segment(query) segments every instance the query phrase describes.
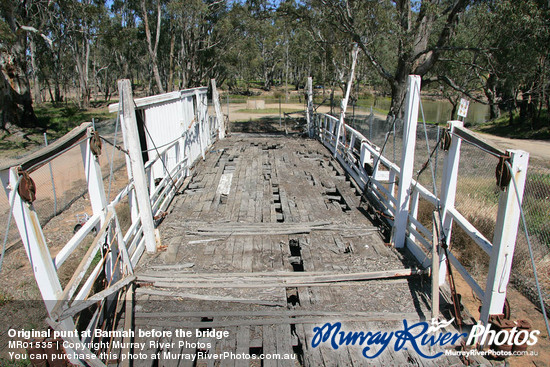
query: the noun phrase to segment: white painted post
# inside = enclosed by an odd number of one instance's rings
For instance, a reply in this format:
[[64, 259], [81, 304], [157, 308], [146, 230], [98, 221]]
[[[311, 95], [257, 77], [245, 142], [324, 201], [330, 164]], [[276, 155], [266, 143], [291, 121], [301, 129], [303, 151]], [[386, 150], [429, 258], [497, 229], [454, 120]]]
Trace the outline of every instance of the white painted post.
[[[98, 157], [94, 155], [91, 149], [91, 138], [94, 132], [94, 128], [90, 126], [87, 130], [87, 137], [86, 141], [80, 144], [81, 153], [88, 190], [89, 198], [92, 209], [93, 215], [100, 214], [100, 227], [102, 226], [105, 220], [107, 203], [99, 161]], [[118, 275], [118, 273], [114, 267], [114, 260], [117, 257], [118, 253], [111, 251], [107, 256], [105, 264], [106, 276], [109, 280], [113, 274]]]
[[521, 213], [516, 194], [522, 202], [524, 190], [529, 157], [529, 153], [518, 150], [508, 150], [511, 156], [512, 177], [516, 180], [518, 193], [516, 191], [513, 183], [511, 180], [505, 191], [501, 192], [499, 200], [499, 204], [492, 249], [486, 286], [485, 293], [480, 316], [482, 323], [487, 324], [489, 316], [495, 314], [502, 314], [505, 301], [517, 236], [520, 216]]
[[14, 194], [12, 214], [16, 223], [26, 252], [32, 266], [32, 269], [40, 291], [49, 313], [53, 309], [62, 290], [51, 255], [50, 254], [37, 214], [34, 209], [33, 205], [22, 200], [17, 191], [11, 188], [15, 188], [19, 176], [17, 167], [12, 167], [9, 171], [9, 182], [2, 182], [10, 203]]
[[[137, 208], [136, 202], [137, 202], [136, 198], [135, 187], [128, 191], [128, 203], [130, 211], [132, 223], [133, 223], [139, 218], [139, 214]], [[131, 166], [131, 162], [130, 158], [128, 154], [124, 154], [128, 179], [128, 183], [133, 182], [133, 176]], [[119, 108], [118, 115], [120, 126], [122, 126], [123, 113], [122, 110], [122, 104], [124, 96], [120, 95]], [[123, 132], [122, 134], [124, 147], [127, 152], [128, 149], [128, 144], [126, 134]]]
[[224, 139], [225, 137], [225, 125], [222, 112], [219, 98], [219, 94], [216, 86], [216, 82], [215, 79], [211, 79], [212, 91], [212, 97], [215, 109], [216, 117], [218, 121], [218, 138], [220, 139]]
[[392, 233], [392, 242], [396, 248], [401, 248], [405, 246], [406, 233], [408, 221], [409, 207], [411, 193], [410, 190], [413, 174], [417, 124], [420, 98], [421, 77], [416, 75], [409, 75], [408, 80], [408, 89], [405, 102], [405, 114], [403, 132], [403, 147], [400, 168], [399, 185], [398, 189], [396, 211]]
[[307, 122], [308, 136], [311, 138], [313, 135], [313, 86], [312, 77], [308, 77], [308, 82], [307, 80], [308, 88], [308, 92], [307, 109], [306, 116]]
[[80, 144], [80, 146], [86, 179], [88, 188], [89, 198], [92, 208], [93, 214], [99, 214], [101, 218], [101, 226], [103, 223], [106, 215], [105, 210], [107, 206], [107, 202], [103, 182], [102, 175], [98, 159], [92, 152], [90, 146], [90, 139], [93, 135], [94, 129], [91, 127], [87, 129], [88, 140]]
[[[454, 208], [455, 203], [457, 183], [462, 139], [453, 133], [455, 127], [463, 127], [463, 121], [448, 121], [447, 126], [451, 135], [451, 142], [447, 156], [444, 163], [443, 172], [443, 176], [440, 193], [441, 219], [442, 231], [445, 236], [446, 246], [450, 245], [451, 234], [453, 219], [448, 210]], [[440, 255], [439, 278], [439, 284], [444, 285], [447, 272], [446, 256], [442, 253]]]
[[338, 151], [339, 141], [341, 136], [341, 132], [344, 124], [345, 119], [345, 115], [353, 81], [354, 77], [355, 69], [357, 61], [359, 49], [357, 44], [355, 44], [352, 53], [352, 64], [349, 79], [348, 81], [345, 95], [341, 102], [341, 112], [339, 120], [337, 127], [336, 139], [334, 151], [334, 157], [336, 157]]
[[[28, 258], [32, 267], [33, 273], [48, 313], [50, 315], [63, 291], [48, 247], [36, 212], [33, 205], [22, 200], [17, 191], [12, 189], [16, 186], [19, 176], [17, 167], [11, 167], [7, 175], [1, 174], [2, 183], [9, 202], [13, 202], [12, 214], [15, 221]], [[71, 317], [61, 321], [61, 325], [68, 330], [75, 330], [75, 325]], [[71, 363], [78, 365], [83, 365], [77, 360], [71, 359]], [[67, 348], [68, 354], [74, 354], [72, 349]]]
[[198, 135], [202, 159], [205, 160], [205, 144], [203, 140], [203, 134], [201, 113], [200, 104], [200, 99], [199, 92], [195, 90], [195, 118], [198, 125]]
[[156, 245], [154, 231], [153, 215], [149, 195], [147, 184], [147, 178], [145, 172], [136, 120], [135, 109], [130, 81], [126, 79], [118, 81], [119, 94], [123, 100], [122, 126], [131, 165], [137, 202], [142, 225], [146, 248], [148, 252], [156, 252]]

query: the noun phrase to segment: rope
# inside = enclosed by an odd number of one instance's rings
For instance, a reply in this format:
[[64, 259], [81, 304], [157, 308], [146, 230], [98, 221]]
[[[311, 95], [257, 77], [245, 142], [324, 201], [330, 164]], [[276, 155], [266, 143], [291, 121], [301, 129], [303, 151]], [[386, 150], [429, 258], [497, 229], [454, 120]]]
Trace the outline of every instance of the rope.
[[173, 187], [177, 186], [176, 185], [176, 183], [174, 180], [165, 164], [164, 160], [162, 159], [157, 147], [150, 133], [149, 132], [147, 127], [145, 123], [144, 122], [143, 126], [153, 145], [158, 157], [162, 164], [166, 173], [170, 179], [172, 183]]
[[150, 149], [142, 150], [142, 154], [143, 153], [154, 151], [158, 149], [156, 148], [162, 148], [169, 145], [174, 143], [180, 139], [182, 137], [179, 137], [169, 142], [154, 148]]
[[[550, 335], [550, 328], [547, 315], [543, 297], [539, 281], [532, 247], [528, 230], [525, 218], [524, 212], [519, 193], [516, 180], [514, 175], [512, 175], [512, 181], [515, 189], [516, 197], [520, 210], [521, 217], [525, 234], [527, 241], [530, 258], [532, 267], [533, 267], [534, 277], [536, 287], [544, 319], [546, 328], [548, 335]], [[509, 162], [505, 162], [511, 172], [512, 172], [512, 168]]]
[[104, 141], [118, 150], [128, 155], [129, 155], [129, 152], [123, 148], [117, 145], [116, 145], [112, 142], [105, 138], [101, 136], [100, 135], [101, 140], [103, 140]]
[[2, 267], [5, 253], [6, 246], [8, 238], [9, 230], [11, 222], [13, 208], [15, 199], [19, 184], [22, 178], [20, 175], [12, 191], [13, 195], [10, 201], [10, 208], [8, 216], [7, 224], [3, 243], [2, 250], [0, 258], [0, 272], [2, 271]]

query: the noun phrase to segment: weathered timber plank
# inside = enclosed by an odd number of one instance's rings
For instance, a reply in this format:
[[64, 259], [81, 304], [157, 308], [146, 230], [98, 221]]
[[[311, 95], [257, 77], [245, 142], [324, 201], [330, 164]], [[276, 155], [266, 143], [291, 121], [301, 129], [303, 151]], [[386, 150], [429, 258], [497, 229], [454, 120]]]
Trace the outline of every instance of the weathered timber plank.
[[412, 323], [416, 320], [420, 320], [418, 313], [414, 312], [407, 313], [377, 312], [347, 310], [344, 315], [339, 311], [310, 310], [308, 309], [263, 309], [261, 310], [250, 310], [246, 311], [232, 310], [211, 310], [189, 311], [163, 312], [152, 312], [140, 311], [135, 313], [135, 319], [146, 318], [158, 318], [162, 319], [169, 318], [193, 318], [206, 317], [210, 318], [219, 317], [233, 317], [238, 318], [247, 317], [266, 317], [276, 319], [288, 319], [300, 317], [304, 318], [323, 317], [328, 318], [344, 316], [352, 318], [360, 318], [366, 321], [399, 321], [406, 319]]
[[[236, 344], [236, 354], [249, 354], [250, 344], [250, 331], [248, 326], [241, 325], [237, 327]], [[235, 362], [235, 367], [249, 367], [250, 363], [248, 359], [237, 359]]]
[[[277, 352], [281, 356], [294, 354], [292, 346], [291, 337], [291, 333], [290, 324], [280, 324], [276, 326]], [[294, 367], [294, 359], [282, 359], [277, 361], [278, 367]]]
[[243, 238], [242, 268], [241, 266], [242, 270], [252, 272], [253, 268], [253, 261], [254, 257], [260, 255], [255, 253], [254, 248], [254, 239], [250, 237]]
[[301, 342], [304, 353], [304, 367], [311, 367], [322, 366], [324, 365], [321, 354], [319, 348], [312, 348], [311, 343], [311, 337], [308, 337], [306, 330], [306, 326], [303, 324], [296, 324], [296, 330], [298, 337], [299, 341]]
[[212, 301], [227, 302], [234, 303], [255, 304], [262, 305], [271, 306], [286, 307], [286, 299], [282, 299], [279, 301], [275, 301], [256, 299], [238, 298], [234, 297], [216, 296], [196, 294], [183, 292], [144, 288], [142, 287], [135, 291], [139, 294], [155, 295], [158, 296], [182, 298], [199, 300]]
[[[272, 355], [277, 353], [277, 347], [276, 342], [277, 336], [275, 332], [275, 328], [273, 325], [265, 324], [262, 331], [263, 347], [263, 353]], [[274, 359], [263, 359], [263, 367], [276, 367], [277, 363]]]
[[[222, 339], [221, 344], [221, 353], [228, 352], [235, 353], [236, 343], [236, 336], [237, 332], [236, 328], [228, 328], [229, 334], [227, 338]], [[220, 360], [220, 367], [235, 367], [235, 360], [230, 358], [225, 358]]]
[[95, 294], [91, 297], [85, 300], [81, 301], [74, 302], [69, 308], [63, 311], [58, 320], [63, 320], [69, 317], [73, 316], [77, 313], [93, 305], [94, 304], [103, 300], [107, 297], [118, 291], [132, 282], [136, 279], [136, 275], [131, 275], [122, 279], [114, 284], [108, 288]]

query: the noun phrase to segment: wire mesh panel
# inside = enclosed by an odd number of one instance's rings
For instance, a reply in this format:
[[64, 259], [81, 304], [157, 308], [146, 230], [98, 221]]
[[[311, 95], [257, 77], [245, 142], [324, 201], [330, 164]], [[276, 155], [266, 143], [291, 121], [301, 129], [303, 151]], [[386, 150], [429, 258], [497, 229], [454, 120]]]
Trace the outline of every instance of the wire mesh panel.
[[[527, 173], [527, 179], [522, 204], [528, 233], [533, 252], [534, 259], [547, 309], [550, 304], [550, 169], [531, 165]], [[528, 294], [535, 298], [535, 285], [532, 267], [525, 230], [520, 222], [520, 231], [517, 242], [513, 265], [514, 271], [514, 282], [518, 283], [522, 288], [526, 288]]]
[[85, 146], [86, 142], [84, 140], [81, 144], [70, 149], [61, 155], [55, 158], [35, 171], [31, 173], [31, 177], [35, 183], [37, 190], [34, 206], [39, 218], [42, 227], [53, 217], [67, 208], [74, 200], [74, 199], [83, 195], [87, 188], [82, 159], [81, 145]]
[[487, 239], [492, 240], [494, 233], [497, 215], [500, 190], [497, 185], [495, 173], [498, 162], [498, 158], [485, 152], [480, 149], [463, 141], [461, 151], [458, 180], [455, 206], [461, 214], [473, 224]]

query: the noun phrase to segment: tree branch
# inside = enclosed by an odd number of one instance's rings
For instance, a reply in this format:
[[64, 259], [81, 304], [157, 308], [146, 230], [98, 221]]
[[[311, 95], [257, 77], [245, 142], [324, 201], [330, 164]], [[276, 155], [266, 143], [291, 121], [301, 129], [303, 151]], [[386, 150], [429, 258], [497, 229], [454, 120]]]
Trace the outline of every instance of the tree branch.
[[25, 31], [34, 33], [40, 35], [46, 42], [49, 46], [51, 48], [53, 48], [53, 41], [34, 27], [30, 26], [21, 25], [20, 28], [21, 29]]
[[[415, 74], [423, 76], [431, 69], [438, 59], [440, 54], [441, 49], [447, 45], [451, 37], [452, 32], [457, 23], [458, 17], [465, 9], [467, 5], [472, 1], [470, 0], [457, 0], [450, 8], [445, 24], [439, 36], [435, 47], [431, 50], [422, 51], [421, 53], [427, 53], [427, 59], [415, 68], [414, 73]], [[421, 56], [415, 55], [415, 59]]]
[[443, 75], [438, 75], [434, 80], [434, 78], [430, 78], [426, 80], [428, 82], [439, 81], [444, 83], [450, 87], [451, 88], [465, 95], [476, 102], [486, 105], [488, 104], [487, 102], [478, 98], [471, 94], [471, 92], [466, 90], [458, 85], [451, 79], [447, 76]]

